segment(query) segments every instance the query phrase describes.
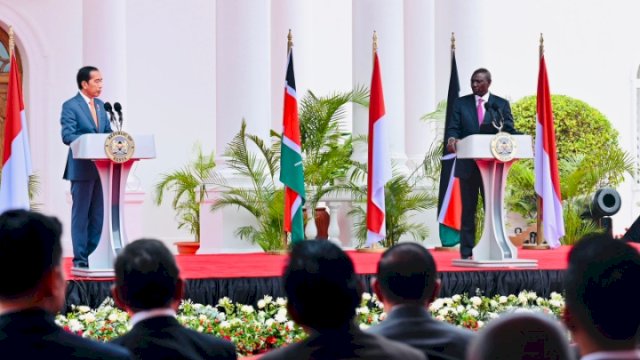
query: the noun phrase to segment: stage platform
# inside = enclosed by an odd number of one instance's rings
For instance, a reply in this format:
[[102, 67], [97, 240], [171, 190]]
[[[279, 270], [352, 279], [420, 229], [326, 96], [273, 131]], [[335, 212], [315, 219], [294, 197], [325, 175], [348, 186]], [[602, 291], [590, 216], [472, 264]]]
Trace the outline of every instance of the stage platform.
[[[248, 304], [254, 304], [265, 295], [284, 296], [284, 291], [281, 281], [281, 276], [287, 257], [283, 255], [270, 255], [262, 253], [249, 253], [247, 254], [231, 254], [176, 256], [177, 262], [186, 281], [186, 297], [198, 303], [211, 304], [217, 303], [218, 299], [225, 296], [237, 302]], [[490, 296], [497, 294], [505, 295], [517, 293], [522, 290], [532, 290], [545, 297], [554, 291], [562, 292], [562, 279], [570, 247], [564, 246], [553, 250], [531, 250], [519, 249], [519, 259], [537, 259], [539, 267], [532, 269], [504, 268], [468, 268], [453, 266], [452, 261], [459, 258], [459, 251], [431, 251], [435, 259], [442, 281], [441, 297], [445, 297], [465, 293], [475, 294], [478, 290], [483, 294]], [[64, 263], [68, 281], [66, 308], [73, 304], [97, 307], [109, 294], [113, 278], [100, 279], [75, 277], [70, 274], [71, 258], [65, 258]], [[370, 291], [370, 280], [375, 272], [380, 253], [368, 253], [348, 251], [349, 256], [353, 259], [357, 273], [362, 277], [366, 291]]]

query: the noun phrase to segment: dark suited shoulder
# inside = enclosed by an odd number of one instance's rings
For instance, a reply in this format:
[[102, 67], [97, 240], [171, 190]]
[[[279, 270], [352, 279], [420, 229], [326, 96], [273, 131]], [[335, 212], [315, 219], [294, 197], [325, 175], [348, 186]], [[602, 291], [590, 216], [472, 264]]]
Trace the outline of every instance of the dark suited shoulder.
[[445, 360], [464, 359], [468, 346], [476, 333], [432, 318], [426, 309], [419, 306], [403, 305], [392, 310], [384, 321], [379, 324], [368, 329], [367, 332], [380, 335], [385, 337], [411, 346], [420, 350], [431, 359], [441, 359]]
[[12, 354], [25, 359], [96, 359], [119, 360], [132, 359], [131, 354], [125, 349], [119, 346], [93, 341], [67, 332], [54, 323], [53, 316], [42, 310], [29, 310], [0, 316], [0, 353], [3, 357]]
[[381, 360], [392, 359], [403, 360], [426, 359], [425, 355], [416, 349], [398, 342], [390, 340], [381, 336], [362, 332], [358, 329], [353, 329], [350, 333], [335, 334], [335, 336], [313, 335], [301, 342], [289, 345], [266, 354], [260, 359], [267, 360], [275, 360], [330, 359], [360, 359]]
[[137, 324], [126, 334], [113, 340], [112, 343], [120, 345], [130, 350], [135, 358], [142, 359], [237, 359], [235, 344], [211, 335], [203, 334], [184, 327], [173, 317], [162, 316], [144, 320]]

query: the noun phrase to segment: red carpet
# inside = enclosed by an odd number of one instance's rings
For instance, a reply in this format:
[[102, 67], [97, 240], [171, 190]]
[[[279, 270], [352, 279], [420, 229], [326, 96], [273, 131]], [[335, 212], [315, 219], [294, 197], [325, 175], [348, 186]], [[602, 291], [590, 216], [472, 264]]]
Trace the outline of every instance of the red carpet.
[[[258, 278], [280, 276], [287, 259], [286, 255], [269, 255], [262, 253], [250, 253], [246, 254], [223, 254], [211, 255], [175, 256], [184, 278], [189, 279], [218, 279], [241, 278]], [[519, 249], [518, 257], [522, 259], [538, 259], [538, 270], [562, 270], [566, 268], [567, 256], [571, 246], [565, 246], [554, 250], [527, 250]], [[468, 268], [452, 266], [452, 259], [459, 259], [459, 251], [432, 251], [439, 272], [517, 271], [519, 269], [491, 268]], [[360, 274], [375, 274], [378, 260], [382, 254], [376, 253], [364, 253], [353, 251], [347, 252], [355, 263], [356, 271]], [[64, 258], [68, 280], [82, 280], [70, 275], [71, 258]], [[91, 279], [95, 280], [111, 281], [111, 278], [105, 279]]]

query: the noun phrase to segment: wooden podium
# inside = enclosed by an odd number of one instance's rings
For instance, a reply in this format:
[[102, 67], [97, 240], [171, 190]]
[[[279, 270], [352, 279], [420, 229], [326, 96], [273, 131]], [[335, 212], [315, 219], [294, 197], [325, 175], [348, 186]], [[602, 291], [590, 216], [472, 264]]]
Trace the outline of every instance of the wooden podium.
[[100, 241], [94, 252], [89, 255], [89, 268], [72, 268], [71, 273], [76, 276], [89, 277], [114, 277], [113, 266], [116, 255], [128, 242], [125, 225], [124, 200], [127, 178], [133, 163], [138, 160], [155, 158], [155, 147], [153, 135], [130, 135], [134, 142], [133, 156], [126, 162], [119, 163], [111, 160], [107, 155], [105, 143], [110, 134], [84, 134], [70, 144], [74, 159], [89, 159], [94, 161], [99, 174], [102, 187], [104, 210], [102, 231]]
[[484, 229], [480, 240], [473, 249], [473, 259], [453, 259], [453, 266], [478, 267], [537, 267], [537, 260], [518, 259], [517, 249], [508, 238], [505, 231], [504, 190], [509, 169], [517, 159], [533, 158], [532, 140], [530, 135], [508, 135], [499, 133], [503, 135], [471, 135], [458, 142], [456, 155], [460, 159], [475, 159], [482, 177], [485, 199], [485, 206]]

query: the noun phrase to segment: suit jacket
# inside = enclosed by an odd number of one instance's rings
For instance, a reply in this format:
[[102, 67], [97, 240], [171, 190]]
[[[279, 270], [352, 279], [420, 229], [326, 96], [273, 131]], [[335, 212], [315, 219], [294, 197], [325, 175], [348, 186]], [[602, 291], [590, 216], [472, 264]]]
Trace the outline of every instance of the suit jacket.
[[[61, 123], [61, 130], [62, 140], [65, 145], [69, 145], [81, 135], [92, 133], [108, 133], [112, 132], [109, 119], [104, 109], [104, 103], [99, 99], [95, 98], [94, 103], [96, 107], [96, 111], [99, 121], [99, 126], [97, 129], [88, 106], [83, 97], [79, 92], [76, 96], [66, 101], [62, 106]], [[67, 180], [98, 180], [99, 176], [96, 168], [91, 160], [79, 160], [73, 159], [71, 148], [69, 150], [63, 178]]]
[[132, 359], [130, 353], [125, 349], [115, 345], [98, 342], [86, 339], [66, 331], [56, 324], [52, 315], [43, 310], [37, 309], [32, 309], [11, 313], [0, 316], [0, 353], [3, 359], [100, 359], [117, 360]]
[[295, 360], [313, 359], [318, 360], [359, 359], [378, 359], [403, 360], [426, 359], [424, 355], [419, 351], [401, 343], [389, 340], [381, 336], [363, 332], [354, 324], [346, 331], [337, 332], [332, 334], [313, 334], [303, 341], [266, 353], [260, 360], [288, 359]]
[[[457, 98], [453, 105], [453, 113], [450, 122], [445, 131], [445, 139], [453, 138], [462, 139], [470, 135], [477, 134], [480, 132], [480, 126], [477, 114], [475, 96], [472, 94]], [[510, 107], [509, 102], [503, 98], [490, 94], [486, 105], [490, 110], [485, 110], [483, 125], [490, 127], [493, 120], [497, 122], [504, 118], [504, 123], [503, 132], [515, 133], [513, 118]], [[468, 178], [473, 171], [476, 165], [474, 159], [460, 159], [456, 161], [456, 176], [462, 179]], [[499, 112], [491, 109], [494, 104], [498, 105]]]
[[172, 316], [160, 316], [147, 319], [138, 323], [126, 334], [111, 341], [130, 350], [136, 359], [152, 359], [156, 360], [169, 359], [237, 359], [235, 346], [230, 342], [211, 335], [203, 334], [184, 327]]
[[444, 322], [433, 319], [424, 307], [416, 305], [401, 305], [393, 308], [389, 313], [386, 319], [379, 324], [366, 330], [373, 334], [381, 335], [390, 339], [395, 340], [419, 349], [431, 359], [444, 360], [464, 360], [467, 348], [475, 334], [471, 330], [462, 329]]

